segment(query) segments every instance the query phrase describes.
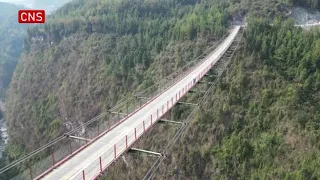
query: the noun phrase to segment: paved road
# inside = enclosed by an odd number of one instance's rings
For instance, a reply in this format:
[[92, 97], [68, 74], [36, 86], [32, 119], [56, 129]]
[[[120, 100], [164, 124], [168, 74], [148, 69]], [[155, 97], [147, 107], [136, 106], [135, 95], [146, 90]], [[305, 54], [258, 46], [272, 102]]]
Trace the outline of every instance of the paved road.
[[319, 23], [309, 24], [296, 25], [294, 26], [303, 27], [307, 27], [316, 26], [320, 26], [320, 22], [317, 22]]
[[309, 30], [313, 27], [316, 26], [320, 26], [320, 22], [318, 23], [310, 24], [296, 25], [294, 26], [298, 27], [305, 28], [303, 29]]
[[[135, 142], [135, 128], [138, 137], [144, 133], [143, 122], [146, 129], [152, 125], [151, 123], [155, 123], [157, 119], [157, 108], [159, 113], [158, 118], [172, 107], [179, 99], [179, 90], [181, 98], [187, 91], [182, 91], [186, 86], [188, 90], [218, 61], [232, 43], [238, 32], [239, 32], [240, 26], [238, 26], [230, 31], [230, 34], [222, 44], [213, 52], [209, 55], [205, 61], [184, 78], [170, 88], [141, 109], [115, 128], [84, 149], [67, 161], [46, 175], [43, 179], [57, 180], [76, 179], [82, 179], [84, 170], [85, 179], [94, 179], [100, 172], [100, 163], [99, 156], [101, 159], [103, 169], [108, 166], [115, 158], [114, 146], [116, 143], [116, 158], [120, 156], [126, 149], [126, 135], [127, 137], [127, 141], [129, 145]], [[153, 120], [151, 120], [151, 114]]]

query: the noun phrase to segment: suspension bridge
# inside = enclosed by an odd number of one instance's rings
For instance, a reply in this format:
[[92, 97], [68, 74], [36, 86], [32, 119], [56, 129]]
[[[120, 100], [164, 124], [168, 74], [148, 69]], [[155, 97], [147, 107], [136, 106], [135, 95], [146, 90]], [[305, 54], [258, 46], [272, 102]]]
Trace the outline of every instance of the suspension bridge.
[[[6, 178], [19, 180], [24, 179], [40, 179], [57, 180], [72, 179], [77, 180], [96, 179], [121, 156], [127, 152], [139, 152], [152, 154], [160, 157], [149, 170], [144, 179], [150, 179], [159, 166], [161, 162], [165, 159], [165, 155], [177, 139], [185, 130], [195, 111], [193, 111], [185, 122], [177, 122], [170, 120], [160, 119], [167, 113], [177, 104], [183, 104], [199, 107], [208, 96], [219, 76], [229, 63], [239, 44], [242, 38], [243, 32], [243, 26], [234, 26], [219, 42], [207, 50], [204, 54], [188, 64], [158, 83], [144, 90], [132, 97], [76, 128], [75, 128], [47, 144], [42, 146], [20, 159], [13, 161], [8, 165], [0, 170], [0, 179], [3, 174]], [[159, 122], [180, 124], [181, 126], [177, 133], [161, 153], [133, 148], [134, 143], [150, 129]], [[198, 104], [183, 102], [181, 100], [186, 94], [198, 91], [194, 90], [195, 86], [202, 83], [206, 83], [210, 84], [209, 88], [205, 91], [198, 93], [205, 93]], [[218, 69], [214, 83], [202, 81], [214, 67]], [[319, 23], [300, 25], [295, 25], [296, 27], [309, 28], [315, 26], [320, 26], [320, 22]], [[0, 110], [5, 111], [5, 102], [0, 101]]]
[[[189, 122], [177, 122], [160, 119], [167, 113], [177, 104], [182, 103], [181, 99], [195, 87], [199, 83], [210, 83], [203, 81], [203, 78], [208, 75], [211, 69], [221, 62], [225, 58], [230, 60], [242, 38], [243, 30], [241, 26], [235, 26], [219, 41], [217, 45], [207, 51], [206, 56], [202, 56], [188, 64], [179, 71], [167, 77], [162, 81], [157, 84], [146, 89], [106, 112], [78, 127], [49, 143], [41, 147], [24, 157], [13, 162], [0, 170], [0, 175], [4, 173], [10, 174], [10, 179], [35, 179], [58, 180], [72, 179], [75, 180], [96, 179], [114, 162], [125, 153], [129, 151], [137, 151], [156, 155], [160, 157], [165, 158], [164, 153], [152, 152], [144, 150], [133, 148], [134, 143], [151, 128], [159, 122], [176, 123], [181, 124], [184, 129]], [[147, 176], [151, 177], [153, 171], [149, 171]], [[200, 104], [183, 103], [185, 104], [199, 106]], [[211, 83], [211, 89], [215, 85]], [[210, 88], [205, 93], [205, 97], [207, 94]]]

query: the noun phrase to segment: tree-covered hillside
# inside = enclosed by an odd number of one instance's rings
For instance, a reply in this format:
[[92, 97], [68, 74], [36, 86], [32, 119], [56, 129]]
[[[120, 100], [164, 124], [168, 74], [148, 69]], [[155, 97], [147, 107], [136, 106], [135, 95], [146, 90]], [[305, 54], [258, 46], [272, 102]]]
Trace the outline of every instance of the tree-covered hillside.
[[[198, 113], [186, 133], [175, 146], [159, 169], [154, 179], [276, 179], [300, 179], [307, 180], [320, 178], [320, 145], [319, 141], [320, 113], [320, 35], [319, 28], [309, 32], [300, 29], [294, 28], [291, 21], [278, 21], [274, 27], [264, 23], [263, 19], [257, 19], [249, 22], [241, 48], [236, 54], [228, 69], [215, 87], [212, 95]], [[141, 179], [156, 159], [149, 157], [141, 157], [126, 155], [126, 161], [128, 165], [123, 161], [119, 161], [109, 170], [107, 176], [100, 179]], [[138, 147], [160, 151], [166, 146], [166, 142], [173, 137], [170, 126], [164, 131], [164, 127], [158, 125], [149, 137], [145, 137]], [[184, 112], [180, 108], [176, 106], [176, 111]], [[158, 138], [166, 135], [165, 140]], [[162, 144], [156, 144], [158, 140]]]
[[[24, 52], [14, 74], [7, 97], [7, 123], [10, 140], [7, 152], [8, 156], [13, 159], [32, 150], [105, 111], [127, 96], [153, 84], [202, 53], [207, 47], [226, 33], [230, 21], [243, 18], [247, 13], [264, 18], [248, 27], [245, 46], [230, 69], [230, 73], [220, 83], [212, 99], [212, 105], [204, 106], [205, 111], [199, 113], [198, 125], [193, 126], [193, 136], [187, 140], [193, 142], [192, 146], [182, 143], [172, 161], [189, 164], [180, 169], [174, 164], [168, 165], [164, 172], [167, 176], [174, 177], [177, 169], [183, 173], [176, 175], [182, 178], [199, 179], [215, 174], [223, 178], [232, 179], [238, 177], [243, 179], [247, 176], [254, 176], [258, 173], [265, 174], [269, 171], [282, 174], [271, 174], [271, 177], [282, 177], [283, 172], [294, 173], [301, 169], [302, 162], [295, 162], [295, 167], [288, 167], [293, 157], [308, 158], [312, 157], [305, 149], [304, 139], [309, 141], [313, 149], [317, 144], [316, 130], [312, 132], [310, 123], [316, 125], [318, 88], [318, 42], [319, 34], [315, 32], [306, 32], [292, 28], [292, 20], [282, 24], [281, 18], [287, 17], [287, 8], [293, 6], [289, 1], [281, 0], [254, 1], [246, 0], [163, 0], [159, 1], [147, 0], [128, 1], [124, 0], [76, 0], [61, 8], [49, 18], [46, 24], [29, 28], [24, 43]], [[214, 141], [210, 141], [204, 148], [199, 142], [199, 138], [209, 139], [215, 138], [215, 134], [221, 135]], [[272, 28], [261, 22], [274, 19], [278, 17]], [[277, 154], [283, 152], [281, 148], [291, 153], [290, 157]], [[306, 167], [310, 173], [317, 165], [315, 160], [314, 166]], [[276, 163], [283, 159], [287, 161], [283, 166]], [[309, 151], [317, 154], [316, 148]]]
[[17, 18], [17, 14], [18, 10], [22, 8], [22, 6], [17, 6], [12, 4], [0, 2], [0, 43], [1, 41], [0, 48], [0, 86], [6, 89], [9, 86], [12, 75], [22, 51], [23, 39], [26, 34], [26, 25], [18, 24]]
[[[262, 19], [251, 23], [246, 32], [246, 43], [243, 51], [232, 66], [232, 73], [223, 79], [215, 92], [211, 105], [218, 108], [211, 109], [207, 115], [211, 116], [216, 126], [223, 124], [226, 130], [222, 133], [218, 143], [208, 150], [215, 168], [217, 177], [229, 179], [237, 178], [242, 179], [252, 178], [273, 179], [320, 179], [319, 139], [320, 111], [320, 37], [319, 29], [308, 32], [293, 27], [291, 21], [283, 22], [276, 22], [274, 27], [263, 24]], [[231, 119], [231, 124], [224, 124]]]
[[[7, 122], [10, 139], [9, 152], [14, 157], [24, 150], [31, 150], [66, 131], [68, 123], [75, 126], [96, 116], [135, 90], [146, 87], [170, 73], [205, 50], [211, 41], [220, 37], [225, 33], [228, 19], [225, 4], [217, 0], [211, 1], [199, 1], [195, 0], [187, 1], [174, 0], [154, 1], [104, 1], [100, 0], [92, 1], [78, 0], [65, 6], [50, 18], [45, 25], [28, 29], [28, 36], [25, 42], [25, 52], [15, 72], [7, 100]], [[160, 53], [165, 49], [170, 49], [169, 53]]]
[[10, 17], [16, 14], [17, 14], [18, 9], [22, 7], [20, 6], [19, 6], [12, 4], [8, 3], [0, 2], [1, 11], [0, 14], [0, 18], [1, 22], [0, 23], [0, 27], [1, 27], [6, 23], [5, 20]]
[[[28, 9], [24, 6], [11, 4], [9, 3], [0, 2], [0, 43], [1, 41], [0, 48], [0, 87], [7, 89], [9, 85], [15, 68], [18, 62], [20, 56], [22, 52], [23, 41], [26, 36], [27, 25], [19, 24], [17, 20], [17, 16], [18, 10], [23, 9]], [[53, 1], [46, 1], [40, 0], [42, 1], [33, 1], [32, 3], [37, 7], [41, 9], [42, 8], [53, 10], [51, 7], [57, 8], [70, 0], [62, 0], [51, 2]]]

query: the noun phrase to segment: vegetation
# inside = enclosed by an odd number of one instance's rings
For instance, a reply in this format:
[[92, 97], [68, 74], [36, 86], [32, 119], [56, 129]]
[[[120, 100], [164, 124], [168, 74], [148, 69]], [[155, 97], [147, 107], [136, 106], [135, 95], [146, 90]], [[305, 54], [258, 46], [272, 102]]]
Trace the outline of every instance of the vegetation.
[[229, 10], [232, 16], [237, 19], [241, 19], [245, 16], [250, 17], [262, 17], [266, 19], [264, 20], [271, 20], [275, 17], [287, 17], [292, 6], [292, 4], [286, 0], [274, 0], [276, 1], [268, 0], [231, 0], [233, 1], [228, 1], [229, 3]]
[[[171, 162], [161, 171], [164, 177], [175, 177], [185, 179], [201, 179], [213, 176], [229, 179], [241, 179], [263, 177], [271, 179], [296, 177], [305, 178], [320, 177], [316, 169], [318, 165], [318, 122], [320, 114], [319, 97], [319, 60], [319, 30], [308, 32], [293, 28], [293, 20], [281, 21], [287, 14], [279, 12], [291, 6], [293, 2], [278, 0], [263, 1], [211, 0], [169, 0], [155, 1], [145, 0], [125, 1], [97, 0], [93, 1], [77, 0], [65, 5], [50, 17], [44, 26], [29, 27], [24, 44], [23, 55], [16, 69], [9, 89], [7, 101], [7, 123], [10, 140], [6, 155], [6, 161], [17, 158], [67, 131], [72, 126], [76, 126], [96, 116], [131, 94], [151, 85], [202, 53], [211, 43], [225, 34], [230, 20], [241, 20], [245, 14], [250, 12], [252, 16], [262, 17], [249, 23], [245, 42], [226, 75], [219, 83], [210, 102], [198, 115], [192, 128], [192, 133], [180, 142], [180, 147], [170, 157]], [[273, 27], [264, 22], [275, 18]], [[176, 166], [177, 162], [188, 165]], [[203, 144], [202, 138], [209, 141]]]
[[[224, 179], [319, 179], [320, 175], [318, 170], [320, 166], [319, 152], [320, 86], [320, 68], [319, 29], [309, 32], [293, 27], [291, 21], [278, 22], [276, 26], [269, 26], [260, 18], [249, 22], [249, 26], [246, 30], [243, 44], [230, 65], [227, 72], [221, 78], [212, 95], [198, 113], [188, 131], [170, 153], [165, 162], [160, 167], [155, 179]], [[128, 166], [123, 162], [119, 162], [109, 171], [107, 176], [100, 179], [125, 179], [133, 177], [138, 179], [142, 178], [155, 160], [151, 158], [131, 158], [127, 155]], [[159, 126], [152, 133], [152, 137], [146, 137], [138, 146], [160, 152], [165, 145], [172, 136], [170, 129], [164, 134]], [[161, 145], [154, 143], [156, 141], [162, 142]], [[124, 175], [118, 172], [126, 172]]]
[[[26, 7], [12, 4], [8, 3], [0, 2], [0, 43], [1, 41], [0, 48], [0, 86], [6, 90], [9, 86], [15, 68], [17, 64], [22, 51], [23, 42], [26, 35], [27, 25], [18, 24], [17, 18], [17, 14], [18, 10], [22, 9], [26, 9]], [[38, 7], [47, 8], [53, 5], [56, 6], [60, 6], [70, 0], [60, 0], [52, 2], [51, 0], [49, 1], [39, 0], [32, 3]]]
[[320, 2], [317, 0], [291, 0], [291, 1], [293, 4], [307, 7], [315, 9], [320, 9]]
[[[94, 117], [112, 106], [117, 102], [136, 90], [144, 88], [170, 73], [183, 64], [199, 55], [212, 40], [220, 37], [226, 32], [227, 22], [227, 13], [224, 8], [225, 4], [218, 1], [211, 2], [169, 0], [152, 2], [143, 0], [135, 1], [90, 1], [78, 0], [63, 7], [52, 16], [44, 26], [33, 27], [28, 29], [28, 35], [25, 41], [22, 59], [15, 72], [7, 100], [7, 118], [8, 130], [10, 138], [9, 153], [11, 157], [16, 157], [35, 148], [66, 131], [68, 122], [75, 126]], [[161, 53], [165, 48], [170, 50], [168, 54]]]
[[22, 49], [23, 39], [25, 35], [26, 26], [24, 25], [18, 24], [17, 19], [17, 13], [21, 6], [18, 6], [7, 3], [0, 2], [0, 43], [1, 41], [0, 48], [0, 87], [7, 89], [10, 83], [13, 72], [17, 64], [20, 54], [21, 56]]
[[320, 93], [320, 52], [319, 29], [309, 32], [305, 32], [301, 29], [294, 28], [291, 21], [279, 23], [272, 27], [263, 23], [261, 19], [250, 23], [246, 33], [245, 53], [241, 54], [232, 68], [233, 73], [222, 81], [213, 99], [217, 102], [211, 102], [214, 108], [209, 112], [215, 121], [214, 124], [224, 124], [232, 118], [232, 123], [226, 126], [227, 130], [223, 132], [218, 144], [209, 151], [212, 156], [212, 161], [218, 171], [217, 176], [222, 178], [231, 179], [237, 178], [242, 179], [250, 178], [277, 179], [319, 179], [320, 175], [318, 170], [320, 166], [319, 162], [319, 135], [320, 105], [319, 101]]

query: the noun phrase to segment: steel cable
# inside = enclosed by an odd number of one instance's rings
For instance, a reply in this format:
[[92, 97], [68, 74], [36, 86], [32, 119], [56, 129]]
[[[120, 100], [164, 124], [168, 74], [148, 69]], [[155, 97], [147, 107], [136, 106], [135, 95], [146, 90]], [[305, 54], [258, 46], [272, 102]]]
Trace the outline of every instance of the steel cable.
[[[227, 67], [230, 63], [234, 55], [237, 50], [242, 39], [243, 35], [244, 32], [242, 32], [240, 36], [240, 39], [235, 49], [230, 58], [226, 63], [220, 72], [215, 80], [212, 84], [208, 89], [205, 94], [202, 98], [200, 102], [199, 101], [199, 106], [195, 107], [188, 117], [187, 116], [186, 124], [182, 125], [179, 129], [178, 131], [165, 148], [164, 147], [163, 154], [166, 155], [168, 150], [176, 143], [180, 136], [184, 133], [186, 129], [189, 125], [190, 121], [194, 118], [195, 113], [199, 110], [199, 108], [204, 102], [212, 91], [217, 82], [220, 77], [224, 72]], [[144, 177], [143, 180], [150, 180], [154, 175], [157, 170], [160, 166], [163, 161], [165, 160], [166, 156], [163, 156], [157, 159], [149, 170]]]
[[[188, 67], [192, 64], [201, 62], [202, 61], [196, 62], [204, 56], [209, 52], [213, 50], [211, 49], [217, 46], [216, 45], [219, 45], [221, 41], [223, 41], [227, 34], [226, 34], [213, 46], [209, 48], [203, 53], [194, 60], [188, 63], [184, 66], [173, 73], [164, 78], [165, 80], [157, 83], [145, 89], [139, 93], [132, 97], [120, 103], [106, 112], [104, 112], [97, 116], [84, 123], [76, 128], [69, 131], [70, 132], [64, 133], [69, 135], [80, 130], [84, 127], [107, 115], [109, 112], [115, 110], [123, 105], [128, 102], [132, 101], [135, 97], [140, 95], [144, 93], [154, 87], [159, 85], [175, 75], [181, 73], [184, 69]], [[35, 150], [21, 158], [12, 162], [6, 166], [0, 169], [0, 174], [1, 174], [12, 168], [17, 165], [30, 158], [42, 151], [59, 142], [65, 139], [66, 137], [67, 136], [63, 135], [59, 137], [39, 148]]]

